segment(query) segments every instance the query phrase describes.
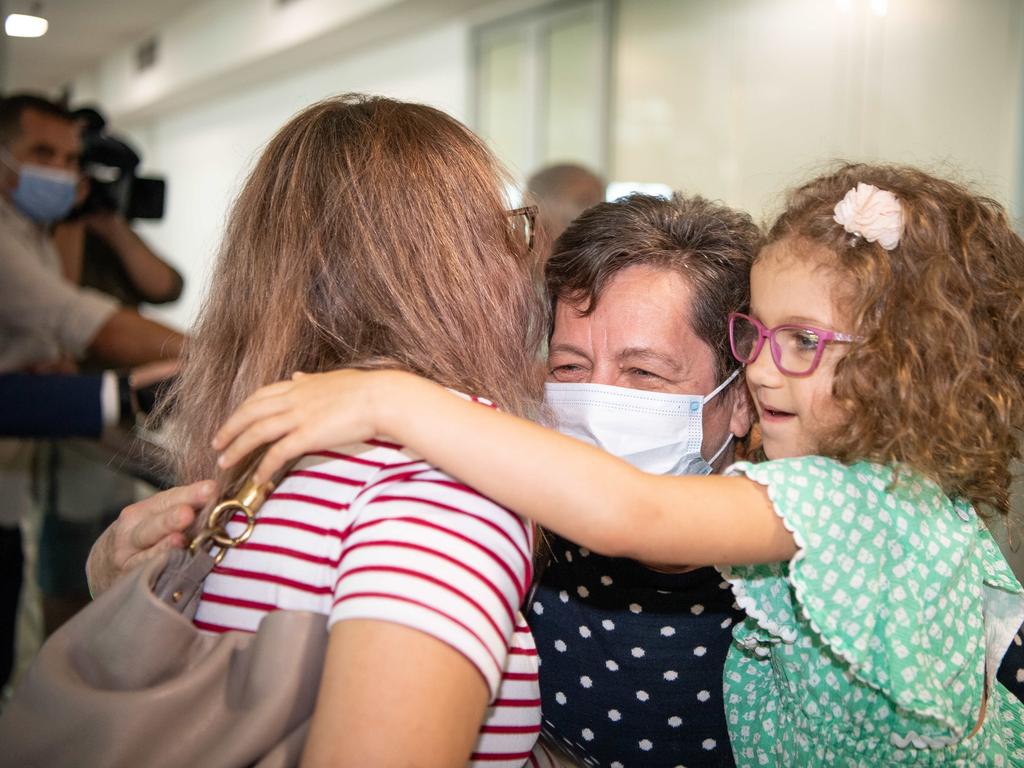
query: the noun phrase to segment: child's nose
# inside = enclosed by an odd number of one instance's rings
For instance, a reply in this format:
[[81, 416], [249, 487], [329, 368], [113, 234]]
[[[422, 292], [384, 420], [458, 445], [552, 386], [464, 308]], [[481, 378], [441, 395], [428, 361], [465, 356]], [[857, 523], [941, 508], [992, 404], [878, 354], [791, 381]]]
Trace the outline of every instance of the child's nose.
[[772, 356], [769, 344], [765, 343], [754, 361], [746, 365], [746, 375], [748, 383], [751, 387], [774, 387], [780, 385], [783, 375], [779, 370]]

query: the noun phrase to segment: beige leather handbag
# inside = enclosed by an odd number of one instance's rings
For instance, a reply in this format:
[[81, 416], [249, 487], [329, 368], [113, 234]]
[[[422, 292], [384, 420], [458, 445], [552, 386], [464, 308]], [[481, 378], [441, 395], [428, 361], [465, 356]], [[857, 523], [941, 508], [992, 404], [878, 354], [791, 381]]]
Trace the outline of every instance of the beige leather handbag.
[[[272, 486], [257, 488], [248, 482], [237, 497], [218, 504], [188, 550], [169, 552], [126, 575], [47, 640], [0, 717], [0, 766], [31, 768], [150, 766], [271, 767], [298, 765], [316, 698], [327, 643], [326, 616], [309, 612], [277, 611], [266, 615], [255, 634], [233, 631], [217, 636], [202, 634], [192, 623], [206, 577], [227, 549], [248, 539], [256, 522], [256, 511]], [[226, 535], [225, 522], [238, 510], [248, 517], [247, 531], [235, 539]]]

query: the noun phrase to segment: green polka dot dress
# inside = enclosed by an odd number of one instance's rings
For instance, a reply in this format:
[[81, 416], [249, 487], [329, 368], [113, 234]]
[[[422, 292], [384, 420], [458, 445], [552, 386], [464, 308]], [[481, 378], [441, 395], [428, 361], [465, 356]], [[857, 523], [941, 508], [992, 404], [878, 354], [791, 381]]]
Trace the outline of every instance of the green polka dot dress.
[[[935, 483], [904, 471], [894, 486], [892, 468], [866, 463], [848, 466], [820, 456], [733, 465], [730, 474], [743, 474], [766, 487], [775, 508], [800, 547], [791, 562], [722, 569], [747, 617], [736, 629], [725, 669], [724, 690], [729, 732], [738, 766], [1024, 766], [1024, 706], [994, 679], [998, 664], [1024, 617], [1024, 591], [969, 503], [948, 498]], [[990, 692], [984, 724], [978, 733], [970, 736], [978, 720], [987, 678]]]

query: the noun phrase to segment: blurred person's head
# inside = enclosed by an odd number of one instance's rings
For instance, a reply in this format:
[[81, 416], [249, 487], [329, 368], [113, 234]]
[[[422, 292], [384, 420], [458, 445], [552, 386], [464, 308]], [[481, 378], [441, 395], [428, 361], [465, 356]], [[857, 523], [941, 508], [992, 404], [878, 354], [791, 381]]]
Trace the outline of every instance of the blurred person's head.
[[553, 313], [549, 334], [548, 381], [609, 386], [670, 395], [693, 395], [705, 398], [700, 455], [717, 470], [732, 460], [730, 436], [745, 437], [752, 423], [752, 411], [741, 376], [730, 379], [740, 367], [730, 353], [727, 335], [727, 314], [749, 306], [749, 272], [762, 235], [749, 215], [703, 199], [676, 194], [672, 199], [636, 194], [617, 201], [593, 206], [574, 221], [555, 243], [545, 269], [546, 292]]
[[461, 391], [489, 397], [514, 414], [530, 412], [540, 395], [534, 336], [542, 335], [539, 308], [524, 266], [526, 243], [518, 237], [507, 214], [503, 171], [479, 138], [454, 119], [431, 107], [374, 97], [347, 95], [319, 102], [296, 115], [271, 139], [235, 202], [194, 339], [188, 347], [178, 395], [183, 481], [212, 475], [216, 458], [209, 445], [214, 430], [254, 389], [300, 371], [323, 371], [345, 366], [401, 368]]
[[63, 218], [72, 207], [75, 197], [81, 148], [78, 127], [67, 110], [44, 97], [32, 94], [15, 94], [0, 99], [0, 193], [28, 217], [40, 223], [48, 223]]
[[562, 163], [547, 166], [537, 171], [527, 180], [527, 197], [538, 206], [537, 233], [537, 252], [543, 256], [547, 255], [553, 242], [559, 237], [569, 224], [585, 210], [605, 199], [605, 183], [597, 174], [578, 164]]

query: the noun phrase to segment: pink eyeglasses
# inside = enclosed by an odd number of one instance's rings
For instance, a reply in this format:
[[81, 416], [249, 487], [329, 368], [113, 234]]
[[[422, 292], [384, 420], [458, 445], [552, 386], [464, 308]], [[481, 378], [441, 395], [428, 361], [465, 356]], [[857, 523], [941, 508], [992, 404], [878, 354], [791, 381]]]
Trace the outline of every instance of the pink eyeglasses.
[[728, 315], [730, 344], [733, 356], [742, 364], [749, 365], [757, 359], [767, 338], [773, 359], [780, 371], [785, 375], [795, 377], [810, 376], [818, 366], [827, 343], [849, 343], [861, 341], [862, 337], [831, 331], [804, 325], [786, 324], [769, 329], [757, 320], [744, 314], [733, 312]]

